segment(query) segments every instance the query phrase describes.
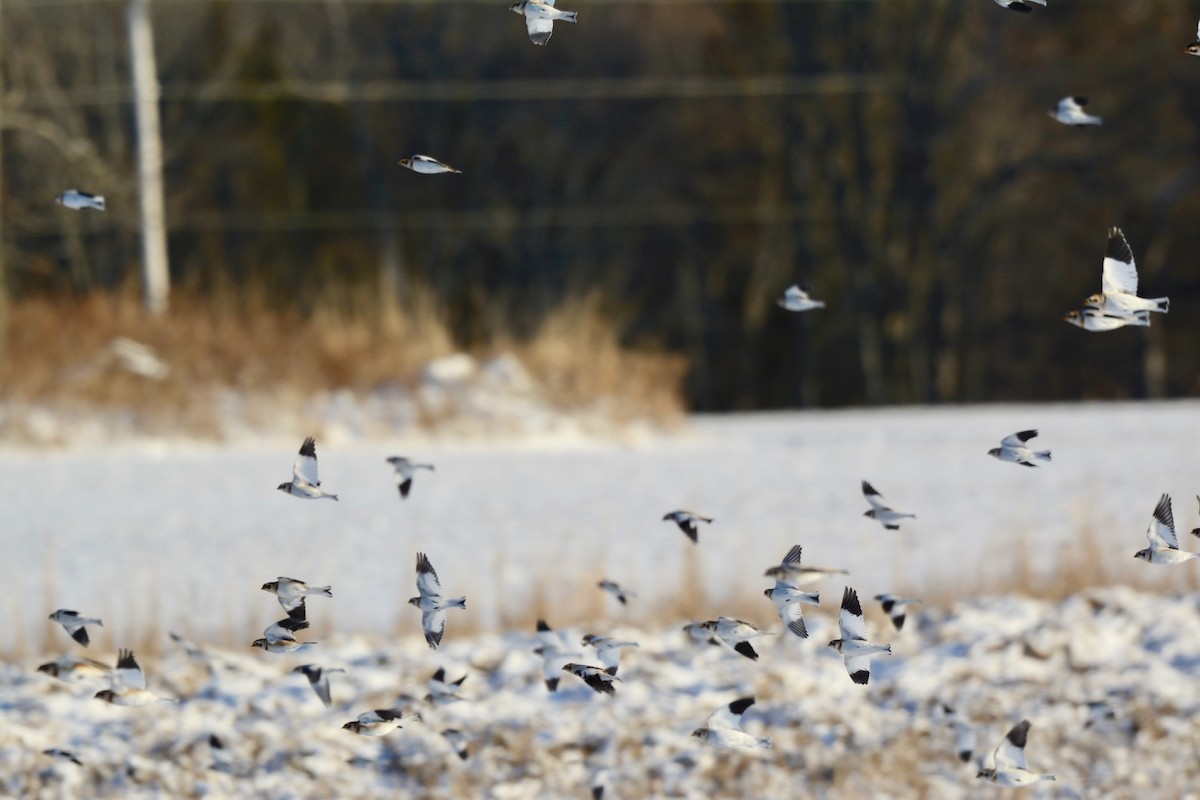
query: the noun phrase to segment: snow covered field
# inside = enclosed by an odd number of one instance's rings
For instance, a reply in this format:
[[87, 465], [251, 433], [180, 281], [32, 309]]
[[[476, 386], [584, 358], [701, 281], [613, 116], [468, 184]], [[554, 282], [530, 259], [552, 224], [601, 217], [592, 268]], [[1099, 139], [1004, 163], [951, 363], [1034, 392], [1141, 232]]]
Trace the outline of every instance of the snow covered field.
[[[1077, 564], [1103, 567], [1099, 580], [1175, 591], [1196, 585], [1195, 564], [1159, 569], [1134, 560], [1159, 493], [1171, 492], [1181, 533], [1197, 525], [1197, 402], [854, 411], [694, 418], [683, 434], [612, 441], [318, 440], [322, 482], [341, 502], [305, 502], [278, 493], [300, 441], [251, 441], [234, 447], [153, 441], [99, 450], [5, 451], [0, 478], [9, 489], [3, 533], [4, 672], [0, 684], [0, 794], [19, 796], [130, 795], [136, 787], [159, 796], [365, 797], [398, 792], [413, 796], [561, 797], [586, 795], [592, 771], [608, 766], [608, 797], [703, 796], [717, 787], [749, 797], [986, 796], [996, 793], [953, 759], [953, 735], [931, 710], [941, 700], [984, 727], [979, 748], [990, 752], [1014, 721], [1030, 718], [1029, 766], [1060, 777], [1033, 792], [1046, 797], [1182, 797], [1198, 779], [1200, 644], [1196, 601], [1187, 596], [1089, 591], [1056, 606], [1033, 600], [971, 598], [971, 587], [1021, 584], [1053, 595], [1055, 576]], [[809, 611], [810, 640], [770, 640], [755, 664], [725, 649], [689, 646], [677, 625], [726, 613], [780, 630], [761, 573], [795, 542], [804, 545], [805, 562], [845, 568], [863, 600], [885, 590], [958, 601], [933, 603], [897, 635], [871, 603], [871, 637], [894, 643], [895, 658], [879, 661], [868, 688], [854, 686], [832, 649], [841, 582], [820, 583], [824, 608]], [[45, 616], [61, 606], [105, 619], [86, 655], [112, 663], [118, 647], [137, 646], [152, 689], [184, 699], [179, 706], [119, 709], [89, 698], [101, 685], [65, 685], [34, 670], [60, 653], [85, 653]], [[569, 674], [553, 697], [543, 687], [530, 624], [535, 612], [559, 627], [636, 639], [615, 698], [600, 697]], [[274, 598], [257, 587], [281, 574], [333, 586], [334, 597], [309, 601], [313, 652], [287, 657], [248, 646], [281, 612]], [[467, 672], [466, 701], [435, 709], [415, 703], [426, 719], [375, 741], [340, 729], [360, 711], [391, 706], [400, 691], [423, 697], [426, 678], [441, 664], [454, 677]], [[467, 612], [451, 611], [443, 649], [431, 653], [420, 637], [413, 567], [417, 550], [428, 553], [448, 593], [468, 595]], [[765, 758], [712, 750], [687, 735], [717, 706], [753, 693], [746, 729], [775, 743]], [[1054, 450], [1054, 462], [1035, 471], [986, 457], [1004, 435], [1032, 426], [1042, 430], [1034, 445]], [[895, 533], [862, 516], [861, 479], [869, 480], [894, 508], [919, 516]], [[437, 464], [401, 503], [384, 459], [397, 452]], [[310, 662], [347, 669], [334, 677], [334, 708], [327, 712], [292, 666]], [[661, 515], [681, 506], [716, 518], [694, 546]], [[166, 638], [168, 629], [216, 651], [221, 664], [204, 666]], [[600, 576], [616, 579], [639, 595], [624, 611], [594, 587]], [[461, 764], [437, 732], [451, 726], [467, 732], [475, 753]], [[1085, 727], [1090, 700], [1107, 700], [1116, 717]], [[70, 747], [86, 766], [47, 760], [42, 748]]]

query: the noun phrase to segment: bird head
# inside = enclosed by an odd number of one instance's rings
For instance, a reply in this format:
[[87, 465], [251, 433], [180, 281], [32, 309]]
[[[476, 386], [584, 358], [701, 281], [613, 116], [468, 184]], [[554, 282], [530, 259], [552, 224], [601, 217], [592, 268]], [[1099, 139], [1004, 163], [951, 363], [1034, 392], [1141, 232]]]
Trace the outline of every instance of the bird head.
[[1184, 53], [1195, 56], [1200, 56], [1200, 42], [1196, 42], [1187, 46]]
[[1001, 456], [1002, 448], [993, 448], [986, 452], [988, 455], [999, 458]]
[[101, 690], [94, 695], [94, 699], [100, 699], [106, 702], [113, 702], [115, 696], [113, 690]]
[[1136, 552], [1134, 555], [1135, 558], [1149, 562], [1151, 561], [1151, 552], [1149, 548], [1145, 548]]
[[1063, 316], [1063, 320], [1071, 324], [1082, 328], [1084, 323], [1084, 318], [1081, 312], [1077, 310], [1072, 310]]
[[422, 599], [419, 595], [418, 597], [413, 597], [408, 600], [408, 604], [418, 607], [420, 606], [421, 600]]
[[268, 647], [268, 641], [264, 638], [259, 638], [252, 643], [252, 647], [260, 648], [266, 650]]
[[54, 677], [59, 676], [59, 668], [57, 663], [53, 662], [49, 662], [38, 666], [37, 671], [45, 673]]
[[290, 482], [286, 483], [282, 483], [277, 486], [277, 490], [289, 493], [291, 493], [291, 488], [292, 484]]
[[261, 588], [264, 591], [274, 592], [278, 591], [279, 585], [279, 581], [270, 581], [272, 582], [267, 582], [262, 585]]
[[871, 509], [866, 511], [863, 514], [864, 517], [874, 518], [875, 510]]
[[774, 590], [772, 587], [771, 589], [767, 589], [763, 591], [764, 596], [768, 599], [772, 599], [772, 594]]
[[411, 168], [412, 160], [411, 158], [402, 158], [396, 163], [399, 165], [407, 168]]
[[524, 0], [520, 0], [522, 1], [514, 3], [509, 7], [509, 10], [515, 13], [523, 15], [525, 3]]
[[841, 652], [843, 643], [844, 640], [839, 638], [830, 641], [827, 646], [831, 647]]
[[1099, 308], [1104, 305], [1105, 296], [1101, 293], [1095, 293], [1086, 298], [1083, 305], [1093, 308]]
[[996, 769], [987, 768], [983, 768], [978, 772], [976, 777], [989, 780], [993, 779], [996, 773]]
[[346, 723], [341, 727], [345, 730], [348, 730], [355, 733], [359, 733], [363, 727], [361, 723], [357, 720], [353, 720]]
[[699, 728], [694, 730], [690, 735], [702, 740], [707, 740], [709, 733], [708, 729], [704, 728]]

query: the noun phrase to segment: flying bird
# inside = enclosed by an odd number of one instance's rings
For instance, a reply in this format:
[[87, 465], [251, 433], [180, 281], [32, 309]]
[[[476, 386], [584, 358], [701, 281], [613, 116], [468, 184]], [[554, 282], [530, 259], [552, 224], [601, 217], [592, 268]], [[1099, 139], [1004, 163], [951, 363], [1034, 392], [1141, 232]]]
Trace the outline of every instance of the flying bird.
[[870, 672], [870, 656], [879, 653], [891, 654], [891, 644], [878, 645], [867, 642], [867, 633], [865, 621], [858, 597], [854, 589], [846, 587], [844, 591], [839, 618], [841, 638], [830, 641], [828, 645], [842, 654], [848, 672], [853, 682], [864, 686], [869, 682]]
[[683, 533], [694, 543], [698, 543], [698, 522], [713, 523], [713, 518], [704, 517], [693, 512], [682, 510], [677, 510], [665, 514], [662, 519], [664, 521], [674, 521]]
[[[1106, 253], [1102, 268], [1102, 291], [1087, 298], [1083, 303], [1086, 307], [1095, 309], [1108, 316], [1134, 318], [1138, 312], [1168, 313], [1169, 297], [1143, 298], [1138, 296], [1138, 275], [1132, 251], [1122, 231], [1115, 226], [1109, 229]], [[1141, 323], [1129, 322], [1136, 325]], [[1149, 325], [1148, 318], [1145, 324]]]
[[457, 692], [467, 678], [466, 674], [454, 681], [447, 681], [444, 667], [439, 667], [429, 680], [430, 693], [426, 696], [425, 700], [436, 705], [444, 705], [465, 699]]
[[862, 515], [876, 520], [882, 524], [886, 530], [900, 530], [899, 521], [906, 518], [916, 518], [914, 514], [896, 512], [884, 503], [881, 494], [864, 479], [861, 483], [861, 490], [864, 497], [872, 507]]
[[1194, 56], [1200, 56], [1200, 24], [1198, 24], [1196, 36], [1196, 40], [1185, 48], [1185, 53]]
[[599, 667], [571, 662], [564, 665], [561, 669], [571, 673], [580, 678], [597, 693], [615, 695], [614, 681], [622, 681], [616, 675]]
[[79, 615], [75, 610], [59, 609], [49, 615], [48, 619], [59, 623], [74, 640], [86, 648], [91, 643], [85, 626], [89, 625], [102, 626], [102, 621], [97, 618], [90, 618]]
[[131, 650], [120, 650], [116, 667], [111, 672], [111, 688], [96, 693], [94, 697], [114, 705], [127, 706], [142, 706], [156, 701], [177, 702], [174, 698], [161, 697], [147, 691], [145, 674], [137, 662]]
[[425, 155], [415, 154], [408, 158], [403, 158], [398, 161], [398, 165], [405, 167], [415, 172], [423, 174], [433, 174], [446, 173], [461, 174], [461, 170], [455, 168], [445, 163]]
[[1102, 121], [1100, 117], [1087, 114], [1083, 108], [1088, 102], [1086, 97], [1076, 97], [1068, 96], [1060, 100], [1055, 109], [1048, 111], [1048, 115], [1061, 123], [1072, 126], [1100, 126]]
[[469, 740], [466, 734], [457, 729], [450, 728], [440, 731], [441, 735], [445, 738], [454, 750], [457, 756], [462, 760], [467, 760], [469, 756]]
[[317, 642], [300, 642], [294, 638], [279, 638], [273, 641], [264, 637], [253, 641], [251, 646], [257, 648], [273, 653], [279, 653], [288, 654], [296, 652], [306, 651], [317, 644]]
[[[1162, 565], [1177, 564], [1199, 557], [1200, 553], [1180, 550], [1174, 522], [1170, 495], [1163, 493], [1154, 509], [1153, 517], [1146, 533], [1149, 546], [1135, 553], [1134, 557], [1151, 564]], [[1193, 535], [1200, 535], [1193, 531]]]
[[1029, 3], [1035, 3], [1044, 7], [1047, 5], [1046, 0], [994, 0], [995, 3], [1007, 9], [1023, 13], [1028, 13], [1032, 11], [1032, 5]]
[[1051, 462], [1051, 450], [1035, 451], [1025, 445], [1028, 441], [1038, 436], [1038, 430], [1032, 429], [1015, 433], [1002, 439], [1000, 447], [989, 449], [988, 454], [1002, 461], [1018, 463], [1030, 467], [1036, 467], [1035, 461]]
[[1023, 720], [1012, 728], [993, 753], [993, 768], [982, 768], [976, 776], [1004, 787], [1019, 787], [1043, 781], [1056, 781], [1055, 775], [1034, 773], [1028, 770], [1024, 751], [1031, 723], [1027, 720]]
[[297, 643], [294, 633], [309, 628], [309, 623], [303, 618], [289, 616], [277, 622], [273, 623], [264, 630], [263, 639], [269, 644], [276, 645]]
[[305, 596], [321, 596], [332, 597], [331, 586], [310, 586], [303, 581], [281, 576], [277, 580], [262, 584], [261, 590], [276, 594], [280, 604], [289, 616], [300, 619], [305, 619]]
[[552, 35], [554, 20], [560, 20], [576, 24], [577, 13], [559, 10], [555, 8], [555, 0], [521, 0], [510, 6], [510, 10], [517, 14], [525, 17], [529, 36], [534, 45], [546, 45]]
[[618, 672], [621, 649], [627, 647], [639, 647], [638, 642], [619, 640], [608, 637], [590, 634], [585, 634], [582, 639], [582, 645], [595, 647], [600, 662], [608, 673], [615, 676]]
[[970, 761], [975, 749], [975, 727], [949, 705], [941, 703], [942, 717], [946, 724], [950, 725], [956, 737], [955, 748], [956, 757], [964, 764]]
[[58, 657], [53, 661], [39, 665], [36, 670], [66, 682], [78, 682], [93, 678], [108, 677], [111, 671], [109, 666], [98, 661], [68, 655]]
[[434, 465], [414, 462], [405, 457], [393, 456], [386, 460], [394, 467], [396, 484], [401, 498], [405, 498], [409, 495], [416, 469], [424, 469], [434, 471]]
[[320, 486], [317, 457], [315, 449], [315, 440], [311, 437], [304, 439], [293, 467], [293, 476], [291, 482], [280, 484], [277, 489], [291, 495], [308, 499], [328, 498], [336, 501], [339, 497], [335, 494], [325, 492]]
[[784, 581], [794, 586], [800, 586], [839, 574], [848, 574], [846, 570], [801, 565], [801, 546], [793, 545], [789, 550], [780, 564], [769, 568], [764, 572], [764, 576]]
[[344, 724], [341, 728], [363, 736], [380, 737], [402, 727], [403, 722], [419, 720], [419, 715], [404, 716], [400, 709], [376, 709], [358, 715], [356, 719]]
[[804, 620], [801, 606], [805, 604], [815, 606], [819, 606], [819, 592], [804, 593], [797, 587], [785, 581], [777, 579], [774, 588], [764, 590], [764, 596], [776, 604], [778, 613], [786, 628], [799, 638], [807, 638], [808, 634]]
[[614, 596], [622, 605], [626, 605], [629, 598], [636, 597], [636, 593], [622, 588], [617, 582], [605, 579], [600, 581], [597, 586], [604, 591]]
[[443, 639], [446, 622], [446, 609], [453, 607], [466, 609], [466, 597], [443, 599], [440, 581], [426, 554], [418, 552], [416, 564], [417, 584], [419, 596], [411, 598], [408, 602], [422, 611], [422, 625], [426, 641], [431, 649], [436, 649]]
[[758, 738], [746, 733], [742, 729], [742, 718], [745, 711], [756, 702], [754, 697], [743, 697], [719, 708], [709, 715], [705, 727], [694, 730], [691, 735], [714, 747], [721, 748], [736, 748], [769, 749], [771, 745], [770, 738]]
[[55, 201], [66, 208], [74, 210], [80, 210], [89, 208], [101, 211], [105, 211], [105, 197], [79, 191], [75, 189], [69, 189], [56, 196]]
[[776, 301], [779, 306], [789, 311], [796, 312], [801, 312], [825, 307], [825, 302], [811, 299], [806, 289], [798, 285], [793, 285], [786, 289], [784, 295]]
[[294, 668], [291, 672], [303, 674], [308, 680], [314, 691], [326, 708], [331, 707], [331, 702], [330, 674], [339, 672], [344, 673], [345, 669], [337, 668], [323, 668], [313, 664], [306, 664]]
[[552, 629], [544, 619], [538, 619], [536, 624], [538, 647], [534, 649], [535, 654], [541, 656], [543, 660], [543, 676], [545, 684], [549, 692], [556, 692], [559, 682], [563, 665], [578, 657], [582, 657], [582, 653], [570, 651], [562, 634]]
[[1075, 326], [1090, 332], [1107, 332], [1127, 326], [1140, 327], [1149, 327], [1151, 323], [1149, 317], [1149, 312], [1145, 311], [1135, 312], [1131, 315], [1123, 315], [1109, 314], [1094, 308], [1085, 308], [1070, 311], [1065, 314], [1063, 320]]
[[717, 637], [721, 641], [748, 659], [757, 660], [759, 656], [750, 644], [750, 639], [773, 635], [772, 633], [760, 631], [749, 623], [737, 619], [721, 616], [715, 620], [711, 620], [701, 623], [701, 627]]
[[900, 597], [888, 594], [880, 594], [875, 596], [876, 600], [880, 602], [883, 610], [889, 617], [897, 631], [902, 630], [906, 617], [906, 610], [908, 606], [921, 603], [920, 599]]

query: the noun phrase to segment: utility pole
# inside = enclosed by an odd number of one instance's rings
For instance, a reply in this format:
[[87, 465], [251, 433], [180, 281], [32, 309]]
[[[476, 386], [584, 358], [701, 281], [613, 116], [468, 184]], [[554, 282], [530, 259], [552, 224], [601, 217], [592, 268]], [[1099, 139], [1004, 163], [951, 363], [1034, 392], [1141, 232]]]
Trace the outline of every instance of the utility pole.
[[163, 314], [168, 308], [170, 284], [165, 223], [160, 122], [158, 109], [159, 89], [148, 0], [131, 0], [128, 11], [128, 18], [137, 137], [144, 305], [151, 315]]

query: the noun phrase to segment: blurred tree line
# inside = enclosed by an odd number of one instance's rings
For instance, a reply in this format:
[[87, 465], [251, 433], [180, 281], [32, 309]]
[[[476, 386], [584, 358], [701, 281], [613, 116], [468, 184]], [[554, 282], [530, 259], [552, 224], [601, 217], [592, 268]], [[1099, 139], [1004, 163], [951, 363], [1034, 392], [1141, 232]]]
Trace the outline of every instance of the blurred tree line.
[[[596, 293], [626, 342], [655, 344], [688, 356], [687, 397], [697, 409], [1189, 395], [1200, 389], [1200, 313], [1200, 60], [1182, 54], [1195, 29], [1196, 5], [1182, 0], [1057, 0], [1029, 15], [1008, 12], [988, 0], [845, 0], [825, 2], [560, 2], [580, 14], [578, 25], [557, 24], [548, 47], [535, 47], [505, 2], [158, 0], [152, 5], [160, 83], [170, 257], [175, 292], [230, 297], [252, 290], [289, 310], [432, 293], [462, 346], [527, 332], [566, 298]], [[101, 0], [2, 0], [3, 245], [10, 296], [82, 293], [126, 283], [138, 272], [136, 161], [124, 3]], [[1122, 226], [1138, 260], [1144, 296], [1171, 295], [1173, 312], [1147, 328], [1088, 335], [1060, 320], [1098, 287], [1108, 226]], [[1044, 113], [1067, 94], [1088, 96], [1100, 129], [1067, 129]], [[773, 303], [790, 282], [805, 283], [828, 308], [793, 316]], [[68, 186], [107, 195], [106, 213], [70, 213], [51, 201]], [[464, 175], [423, 176], [395, 165], [413, 152], [431, 155], [463, 169]]]

